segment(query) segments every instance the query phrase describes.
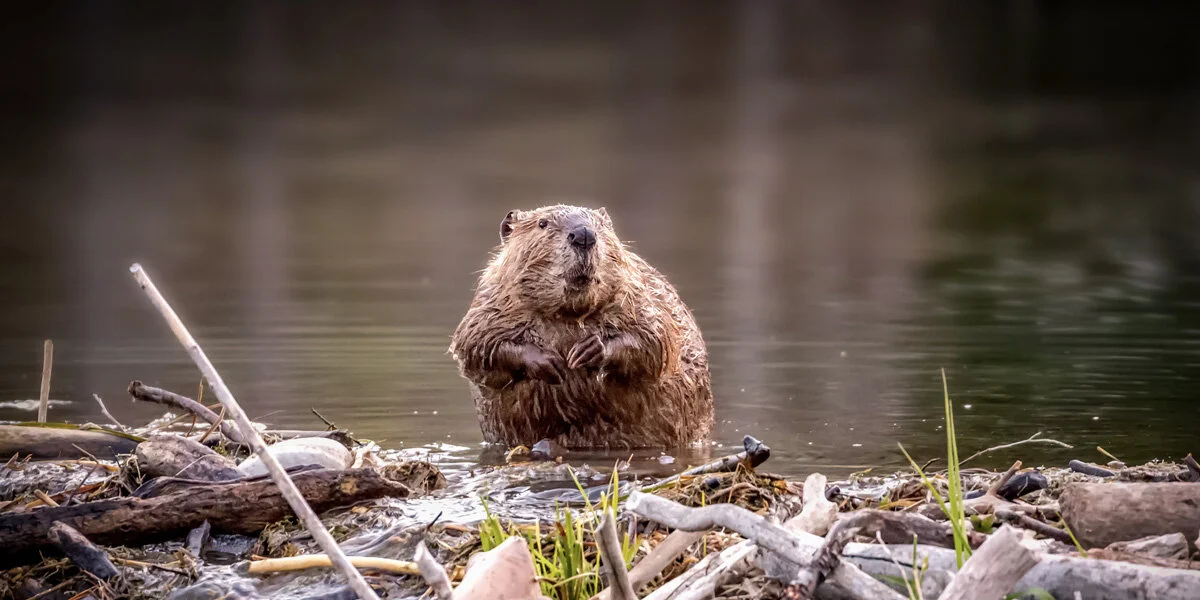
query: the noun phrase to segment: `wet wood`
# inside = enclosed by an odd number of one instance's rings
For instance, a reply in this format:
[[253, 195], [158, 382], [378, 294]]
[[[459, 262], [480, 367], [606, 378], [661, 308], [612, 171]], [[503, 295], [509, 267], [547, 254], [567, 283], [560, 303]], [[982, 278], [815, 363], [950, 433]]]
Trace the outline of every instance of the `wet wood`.
[[598, 543], [602, 561], [609, 574], [609, 586], [614, 600], [638, 600], [627, 571], [615, 522], [611, 512], [605, 509], [599, 528], [598, 534], [599, 538]]
[[[179, 537], [207, 520], [218, 531], [233, 533], [256, 533], [271, 523], [293, 514], [272, 480], [190, 487], [181, 492], [150, 498], [122, 498], [56, 508], [44, 508], [26, 513], [0, 516], [0, 566], [40, 561], [38, 553], [54, 549], [46, 536], [55, 520], [70, 525], [97, 544], [135, 546]], [[315, 510], [323, 510], [381, 497], [407, 497], [409, 488], [384, 478], [370, 468], [344, 471], [313, 470], [294, 475], [295, 485]]]
[[225, 437], [238, 443], [245, 443], [244, 439], [231, 421], [221, 419], [217, 414], [202, 404], [188, 397], [163, 389], [146, 385], [139, 380], [133, 380], [128, 387], [128, 392], [134, 399], [163, 405], [192, 414], [198, 418], [210, 424], [219, 424], [221, 432]]
[[1200, 528], [1200, 483], [1133, 483], [1069, 484], [1060, 497], [1060, 509], [1063, 517], [1078, 540], [1086, 547], [1103, 547], [1115, 542], [1134, 540], [1150, 536], [1181, 533], [1188, 539]]
[[51, 340], [47, 339], [44, 343], [43, 366], [42, 370], [39, 397], [39, 404], [37, 421], [40, 423], [46, 422], [47, 418], [51, 378], [53, 358], [53, 344]]
[[122, 454], [130, 454], [136, 449], [138, 442], [129, 438], [98, 430], [17, 425], [0, 425], [0, 457], [10, 457], [17, 453], [24, 457], [30, 455], [39, 460], [60, 459], [78, 459], [92, 457], [110, 459]]
[[1005, 526], [992, 535], [967, 561], [941, 596], [939, 600], [1000, 600], [1013, 589], [1018, 581], [1038, 563], [1038, 557], [1033, 551], [1021, 544], [1020, 535], [1017, 529]]
[[144, 476], [153, 477], [177, 477], [196, 480], [211, 481], [227, 481], [241, 478], [242, 474], [230, 459], [220, 455], [204, 445], [181, 436], [161, 435], [140, 444], [135, 453], [139, 469]]
[[61, 522], [54, 522], [50, 527], [46, 537], [79, 568], [101, 579], [108, 579], [118, 575], [118, 571], [109, 558], [106, 552], [92, 543], [82, 534], [73, 528]]

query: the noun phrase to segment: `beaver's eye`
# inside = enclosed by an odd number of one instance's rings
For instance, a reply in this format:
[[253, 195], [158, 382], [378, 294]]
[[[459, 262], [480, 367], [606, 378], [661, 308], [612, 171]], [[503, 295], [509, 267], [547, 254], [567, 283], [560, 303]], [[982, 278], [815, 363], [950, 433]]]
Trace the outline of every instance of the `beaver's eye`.
[[548, 225], [548, 220], [544, 219], [541, 219], [538, 224], [539, 228], [545, 229]]

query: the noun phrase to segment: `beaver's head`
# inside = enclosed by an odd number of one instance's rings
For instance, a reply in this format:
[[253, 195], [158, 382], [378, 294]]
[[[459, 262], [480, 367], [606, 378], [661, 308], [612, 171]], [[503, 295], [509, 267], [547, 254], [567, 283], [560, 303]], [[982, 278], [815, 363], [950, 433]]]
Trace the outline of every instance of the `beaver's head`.
[[580, 315], [596, 310], [615, 298], [622, 280], [620, 270], [626, 268], [626, 254], [613, 229], [611, 220], [604, 209], [592, 209], [562, 205], [556, 205], [526, 211], [514, 210], [505, 215], [500, 226], [501, 245], [485, 276], [493, 278], [492, 285], [512, 289], [526, 306], [547, 314], [560, 313]]

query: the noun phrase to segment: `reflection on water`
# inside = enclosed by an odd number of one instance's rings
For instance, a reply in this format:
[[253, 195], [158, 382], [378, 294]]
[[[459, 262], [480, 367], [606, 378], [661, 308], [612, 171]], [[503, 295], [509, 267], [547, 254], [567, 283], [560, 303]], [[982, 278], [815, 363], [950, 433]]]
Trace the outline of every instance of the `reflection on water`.
[[[775, 447], [774, 471], [900, 464], [897, 440], [924, 456], [942, 452], [939, 367], [947, 368], [964, 452], [1041, 432], [1079, 446], [1077, 451], [1022, 450], [1026, 462], [1086, 456], [1097, 443], [1126, 460], [1180, 456], [1193, 448], [1200, 375], [1200, 258], [1195, 47], [1179, 15], [987, 8], [946, 11], [791, 4], [767, 0], [702, 11], [683, 4], [609, 5], [583, 16], [554, 4], [521, 16], [484, 2], [468, 12], [416, 3], [368, 7], [336, 15], [299, 5], [246, 5], [193, 14], [160, 6], [138, 14], [100, 7], [33, 20], [28, 47], [59, 47], [28, 63], [6, 84], [22, 91], [2, 117], [10, 142], [1, 169], [8, 217], [0, 226], [0, 400], [35, 398], [42, 338], [56, 340], [53, 397], [73, 401], [52, 414], [72, 421], [99, 420], [90, 393], [101, 394], [120, 418], [137, 423], [157, 410], [123, 402], [131, 378], [189, 394], [200, 377], [125, 273], [135, 259], [146, 265], [252, 415], [283, 427], [315, 427], [309, 407], [383, 446], [411, 447], [440, 441], [474, 448], [480, 439], [469, 397], [445, 349], [506, 210], [565, 200], [608, 207], [621, 236], [670, 277], [694, 311], [709, 343], [722, 445], [735, 447], [750, 432]], [[1115, 22], [1130, 28], [1128, 39], [1102, 36]], [[0, 419], [24, 419], [31, 414], [3, 404]]]

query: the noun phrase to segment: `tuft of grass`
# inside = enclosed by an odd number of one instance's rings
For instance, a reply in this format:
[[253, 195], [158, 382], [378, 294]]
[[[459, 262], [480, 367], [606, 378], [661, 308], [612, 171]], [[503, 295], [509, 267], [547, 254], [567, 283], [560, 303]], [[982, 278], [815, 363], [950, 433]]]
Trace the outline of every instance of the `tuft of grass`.
[[942, 368], [942, 374], [947, 440], [947, 480], [948, 485], [947, 496], [945, 500], [920, 467], [900, 444], [900, 449], [920, 477], [923, 483], [933, 496], [939, 507], [947, 517], [952, 527], [957, 565], [960, 569], [971, 553], [966, 531], [960, 470], [960, 464], [956, 440], [952, 403], [948, 393], [948, 386], [944, 370]]
[[[540, 522], [533, 528], [522, 528], [511, 523], [506, 527], [490, 509], [485, 499], [481, 498], [486, 518], [478, 525], [483, 551], [491, 550], [512, 536], [519, 535], [525, 539], [531, 552], [543, 595], [556, 600], [582, 600], [590, 598], [602, 590], [600, 558], [596, 550], [599, 524], [605, 511], [616, 517], [620, 499], [618, 471], [614, 466], [612, 478], [596, 503], [592, 502], [573, 470], [569, 471], [586, 504], [578, 516], [565, 506], [555, 505], [553, 528], [548, 535], [542, 536]], [[637, 548], [636, 538], [625, 532], [621, 540], [622, 553], [628, 569]]]

